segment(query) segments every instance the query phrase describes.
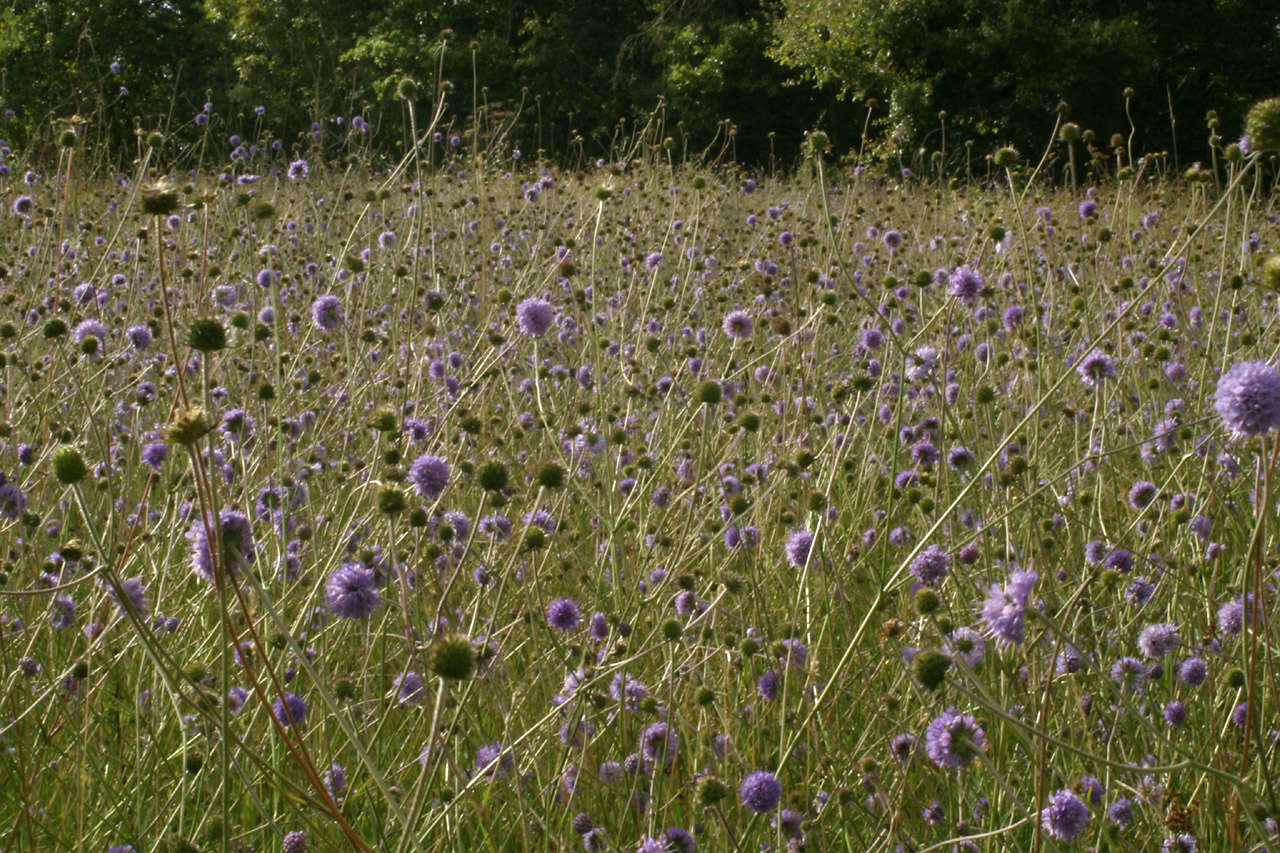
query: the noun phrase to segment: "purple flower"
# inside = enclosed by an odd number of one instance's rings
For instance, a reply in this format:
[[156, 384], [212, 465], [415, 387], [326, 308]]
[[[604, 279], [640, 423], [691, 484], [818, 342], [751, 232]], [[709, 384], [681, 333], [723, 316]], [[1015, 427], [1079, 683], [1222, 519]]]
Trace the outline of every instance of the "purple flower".
[[1051, 795], [1048, 800], [1048, 806], [1041, 811], [1041, 825], [1052, 838], [1061, 841], [1068, 841], [1079, 835], [1084, 829], [1091, 818], [1090, 810], [1077, 795], [1069, 789], [1064, 788]]
[[28, 505], [27, 496], [17, 484], [10, 481], [4, 471], [0, 470], [0, 518], [15, 520], [21, 518]]
[[344, 317], [341, 303], [338, 297], [331, 294], [327, 294], [317, 297], [312, 306], [311, 313], [314, 325], [319, 331], [326, 332], [334, 330], [344, 322]]
[[1249, 706], [1248, 702], [1240, 702], [1231, 712], [1230, 719], [1233, 725], [1243, 730], [1249, 721]]
[[779, 673], [775, 670], [769, 670], [760, 677], [757, 682], [757, 691], [760, 696], [767, 701], [775, 701], [777, 696], [780, 685]]
[[942, 579], [949, 570], [951, 563], [951, 557], [937, 545], [930, 545], [918, 554], [910, 565], [909, 570], [922, 584], [933, 585]]
[[394, 684], [397, 690], [397, 697], [400, 704], [417, 705], [423, 701], [424, 682], [422, 678], [416, 671], [410, 670], [395, 679]]
[[674, 763], [679, 744], [679, 737], [673, 728], [665, 722], [656, 722], [648, 726], [642, 733], [639, 742], [639, 749], [640, 753], [646, 761], [656, 764], [661, 764], [668, 767]]
[[1139, 660], [1130, 656], [1119, 658], [1113, 666], [1110, 673], [1111, 678], [1126, 692], [1141, 692], [1145, 685], [1147, 673]]
[[273, 714], [283, 727], [289, 727], [295, 725], [301, 726], [305, 721], [308, 707], [302, 698], [291, 692], [287, 692], [281, 697], [277, 697], [273, 704]]
[[326, 600], [330, 609], [341, 618], [356, 619], [367, 617], [381, 605], [381, 597], [375, 585], [375, 576], [373, 571], [359, 563], [348, 563], [341, 566], [331, 574], [325, 585]]
[[914, 753], [918, 742], [916, 737], [909, 733], [900, 733], [891, 739], [890, 744], [890, 750], [894, 760], [901, 764], [905, 764], [910, 760]]
[[504, 749], [500, 743], [496, 742], [481, 747], [477, 750], [475, 772], [478, 773], [483, 772], [491, 778], [507, 776], [514, 767], [514, 757], [509, 749]]
[[1214, 398], [1215, 409], [1228, 429], [1237, 436], [1254, 436], [1267, 433], [1280, 426], [1280, 370], [1264, 362], [1240, 362], [1231, 367], [1218, 382]]
[[1098, 207], [1097, 202], [1091, 199], [1086, 199], [1079, 204], [1078, 211], [1079, 217], [1086, 220], [1091, 218], [1096, 214]]
[[1157, 623], [1148, 626], [1142, 630], [1137, 641], [1138, 646], [1146, 658], [1159, 658], [1171, 653], [1176, 649], [1180, 639], [1177, 625], [1165, 623]]
[[955, 708], [948, 708], [927, 727], [925, 738], [926, 752], [936, 765], [945, 769], [955, 769], [970, 763], [986, 745], [985, 734], [972, 715], [959, 713]]
[[309, 174], [309, 163], [304, 159], [299, 159], [290, 163], [286, 174], [289, 180], [298, 180], [305, 179]]
[[724, 318], [722, 324], [722, 329], [725, 334], [736, 339], [745, 339], [751, 337], [754, 327], [753, 319], [748, 312], [740, 310], [729, 311]]
[[1181, 662], [1178, 671], [1178, 676], [1187, 686], [1196, 687], [1203, 683], [1207, 676], [1207, 664], [1202, 658], [1192, 657]]
[[[251, 525], [246, 514], [227, 506], [220, 513], [220, 527], [222, 547], [221, 554], [222, 568], [234, 570], [238, 564], [251, 562], [254, 555], [254, 545]], [[213, 565], [213, 556], [204, 522], [200, 517], [188, 530], [186, 536], [190, 544], [190, 558], [193, 571], [210, 581], [214, 580]]]
[[648, 254], [644, 260], [644, 265], [647, 270], [651, 270], [655, 269], [661, 265], [663, 260], [663, 255], [659, 252], [655, 251]]
[[1122, 826], [1126, 826], [1132, 822], [1134, 818], [1132, 803], [1128, 798], [1122, 797], [1114, 801], [1108, 808], [1108, 818], [1111, 822]]
[[948, 657], [961, 659], [970, 669], [977, 667], [982, 662], [985, 652], [985, 641], [980, 633], [969, 627], [960, 627], [953, 630], [944, 643], [943, 650]]
[[984, 289], [984, 279], [977, 271], [967, 265], [962, 265], [954, 270], [949, 277], [948, 294], [970, 304], [977, 296], [981, 295]]
[[1079, 363], [1076, 369], [1084, 384], [1095, 389], [1101, 386], [1102, 381], [1115, 375], [1114, 366], [1111, 357], [1101, 350], [1095, 348]]
[[814, 536], [810, 531], [803, 529], [796, 529], [791, 532], [784, 546], [784, 552], [787, 560], [794, 567], [801, 568], [806, 564], [814, 541]]
[[570, 598], [555, 598], [547, 607], [546, 614], [548, 623], [551, 627], [563, 632], [570, 631], [578, 625], [581, 617], [581, 612], [576, 602]]
[[1147, 481], [1138, 481], [1133, 484], [1128, 493], [1128, 500], [1131, 506], [1135, 509], [1143, 509], [1155, 499], [1158, 489], [1154, 483]]
[[739, 799], [747, 808], [756, 813], [765, 813], [773, 811], [779, 805], [782, 794], [782, 789], [780, 783], [772, 773], [763, 770], [753, 772], [746, 777], [741, 784], [739, 792]]
[[1169, 726], [1177, 728], [1183, 725], [1186, 719], [1186, 711], [1182, 702], [1173, 700], [1165, 704], [1163, 711], [1163, 716], [1166, 722]]
[[282, 841], [282, 853], [307, 853], [308, 847], [308, 838], [304, 830], [294, 830], [285, 834]]
[[1025, 635], [1025, 613], [1031, 588], [1039, 577], [1033, 570], [1015, 570], [1003, 588], [994, 584], [990, 588], [989, 594], [982, 604], [981, 613], [988, 632], [995, 640], [998, 647], [1005, 648], [1021, 643]]
[[1178, 833], [1167, 837], [1163, 842], [1161, 848], [1161, 853], [1196, 853], [1197, 847], [1196, 839], [1190, 833]]
[[[121, 579], [120, 590], [128, 604], [139, 617], [145, 617], [148, 612], [148, 606], [145, 597], [145, 587], [139, 577]], [[107, 594], [123, 612], [124, 606], [115, 589], [108, 586]]]
[[443, 458], [432, 455], [423, 455], [416, 458], [410, 467], [408, 477], [420, 495], [428, 499], [435, 499], [440, 495], [448, 484], [450, 476], [450, 470], [447, 463]]
[[517, 326], [525, 334], [535, 338], [543, 336], [550, 328], [553, 322], [555, 314], [555, 308], [548, 302], [538, 298], [530, 298], [520, 302], [516, 309]]

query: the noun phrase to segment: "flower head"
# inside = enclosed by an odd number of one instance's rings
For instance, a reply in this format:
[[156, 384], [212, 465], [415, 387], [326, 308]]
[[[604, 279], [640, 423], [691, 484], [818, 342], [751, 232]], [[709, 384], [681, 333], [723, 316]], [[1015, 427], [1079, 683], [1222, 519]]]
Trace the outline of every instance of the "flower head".
[[1254, 436], [1267, 433], [1280, 426], [1280, 370], [1264, 362], [1242, 362], [1234, 365], [1219, 379], [1214, 398], [1215, 409], [1228, 429], [1237, 436]]
[[741, 784], [739, 792], [739, 799], [750, 810], [757, 813], [765, 813], [773, 811], [780, 803], [782, 792], [780, 783], [772, 773], [765, 771], [755, 771], [747, 776]]
[[814, 539], [813, 533], [804, 529], [796, 529], [789, 535], [784, 547], [784, 551], [786, 558], [791, 565], [801, 569], [807, 562]]
[[331, 610], [341, 618], [356, 619], [367, 617], [381, 605], [381, 596], [376, 588], [374, 572], [359, 563], [348, 563], [341, 566], [331, 574], [325, 585], [326, 600]]
[[951, 565], [951, 557], [942, 549], [936, 545], [930, 545], [918, 554], [909, 567], [910, 572], [923, 584], [932, 585], [938, 582], [945, 576]]
[[581, 613], [579, 606], [571, 598], [556, 598], [548, 605], [546, 613], [549, 625], [557, 630], [564, 632], [570, 631], [580, 623]]
[[1048, 800], [1048, 806], [1041, 811], [1041, 824], [1047, 833], [1056, 840], [1069, 841], [1081, 833], [1091, 818], [1091, 813], [1082, 800], [1073, 791], [1064, 788], [1051, 795]]
[[313, 323], [317, 329], [323, 332], [328, 332], [334, 330], [343, 323], [344, 319], [341, 303], [337, 296], [330, 294], [318, 296], [313, 303], [311, 311]]
[[410, 467], [408, 478], [422, 497], [429, 499], [437, 498], [443, 491], [448, 484], [450, 476], [450, 469], [447, 462], [443, 458], [432, 455], [423, 455], [416, 458]]
[[554, 320], [555, 310], [551, 303], [538, 298], [530, 298], [520, 302], [516, 309], [517, 326], [525, 334], [535, 338], [543, 336], [550, 328]]

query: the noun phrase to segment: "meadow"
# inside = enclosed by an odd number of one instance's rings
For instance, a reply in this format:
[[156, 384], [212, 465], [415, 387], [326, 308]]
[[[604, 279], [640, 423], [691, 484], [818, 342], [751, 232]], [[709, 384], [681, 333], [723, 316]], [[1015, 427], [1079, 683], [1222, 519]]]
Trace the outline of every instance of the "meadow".
[[489, 157], [426, 135], [422, 153], [398, 164], [335, 163], [236, 140], [223, 167], [165, 173], [159, 146], [114, 180], [84, 169], [73, 144], [43, 168], [3, 145], [0, 372], [0, 817], [8, 850], [641, 850], [1241, 850], [1279, 843], [1274, 481], [1280, 404], [1278, 293], [1276, 199], [1257, 153], [1193, 180], [1142, 160], [1069, 190], [1010, 151], [969, 181], [867, 172], [808, 158], [783, 175], [681, 165], [656, 143], [574, 169]]

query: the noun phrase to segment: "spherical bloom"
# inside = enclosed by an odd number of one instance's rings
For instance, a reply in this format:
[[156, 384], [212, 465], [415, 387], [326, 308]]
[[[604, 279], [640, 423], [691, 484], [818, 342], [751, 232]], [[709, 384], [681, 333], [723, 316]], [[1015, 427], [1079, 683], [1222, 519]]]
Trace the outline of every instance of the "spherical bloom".
[[21, 518], [27, 509], [28, 503], [27, 496], [18, 484], [10, 481], [4, 471], [0, 470], [0, 518], [15, 520]]
[[344, 322], [344, 317], [341, 303], [338, 297], [331, 294], [327, 294], [317, 297], [312, 306], [311, 313], [314, 325], [319, 331], [326, 332], [334, 330]]
[[136, 614], [140, 617], [145, 617], [148, 613], [148, 607], [145, 597], [145, 588], [139, 576], [121, 580], [119, 593], [112, 587], [108, 587], [107, 594], [124, 613], [125, 606], [119, 595], [123, 594], [124, 599]]
[[644, 265], [647, 270], [651, 270], [655, 269], [662, 264], [663, 256], [661, 252], [654, 251], [646, 256], [644, 260]]
[[955, 269], [949, 276], [948, 294], [967, 303], [972, 301], [984, 291], [984, 279], [977, 271], [966, 264]]
[[757, 681], [757, 691], [760, 696], [767, 701], [775, 701], [777, 696], [781, 681], [778, 671], [771, 669], [764, 673]]
[[1128, 493], [1128, 501], [1134, 509], [1142, 509], [1149, 505], [1156, 497], [1158, 490], [1157, 486], [1153, 483], [1148, 481], [1138, 481], [1133, 484]]
[[341, 618], [354, 619], [365, 618], [381, 605], [381, 596], [375, 585], [375, 576], [373, 571], [359, 563], [348, 563], [341, 566], [331, 574], [325, 585], [326, 600], [330, 609]]
[[283, 727], [289, 727], [296, 724], [300, 726], [304, 723], [307, 712], [307, 705], [302, 698], [293, 693], [286, 692], [283, 697], [277, 697], [273, 704], [273, 714]]
[[19, 195], [14, 200], [11, 205], [10, 211], [12, 215], [25, 217], [30, 214], [34, 207], [34, 199], [29, 195]]
[[551, 303], [538, 298], [530, 298], [520, 302], [516, 309], [517, 326], [525, 334], [535, 338], [543, 336], [550, 328], [554, 320], [555, 310]]
[[1187, 686], [1196, 687], [1203, 683], [1207, 676], [1207, 664], [1202, 658], [1194, 657], [1183, 660], [1178, 669], [1178, 676]]
[[724, 318], [722, 324], [722, 329], [725, 334], [736, 339], [745, 339], [751, 337], [754, 327], [753, 319], [748, 312], [740, 310], [729, 311]]
[[1195, 837], [1188, 833], [1178, 833], [1168, 837], [1162, 842], [1161, 853], [1196, 853], [1197, 849], [1197, 843]]
[[655, 722], [646, 728], [641, 735], [639, 743], [639, 750], [644, 759], [655, 764], [662, 764], [668, 767], [674, 762], [679, 744], [679, 737], [673, 728], [665, 722]]
[[782, 789], [780, 783], [774, 775], [766, 771], [755, 771], [747, 776], [740, 786], [739, 797], [742, 803], [750, 810], [757, 813], [765, 813], [773, 811], [781, 801]]
[[308, 839], [305, 831], [300, 830], [296, 830], [285, 834], [282, 844], [283, 853], [306, 853], [308, 849]]
[[1267, 433], [1280, 426], [1280, 370], [1264, 362], [1241, 362], [1231, 367], [1218, 382], [1214, 398], [1215, 409], [1228, 429], [1237, 436], [1254, 436]]
[[1015, 570], [1004, 587], [993, 584], [981, 607], [981, 614], [988, 632], [1002, 649], [1022, 642], [1025, 634], [1025, 613], [1031, 588], [1038, 578], [1037, 572], [1029, 570]]
[[1053, 838], [1060, 841], [1068, 841], [1079, 835], [1084, 829], [1091, 818], [1091, 813], [1083, 801], [1073, 791], [1064, 788], [1051, 795], [1048, 800], [1048, 806], [1041, 811], [1041, 823], [1046, 832]]
[[962, 660], [968, 668], [975, 668], [982, 662], [985, 652], [985, 641], [980, 633], [971, 628], [962, 626], [953, 630], [943, 645], [943, 651], [949, 658]]
[[1145, 685], [1147, 674], [1140, 661], [1133, 657], [1127, 656], [1119, 659], [1113, 666], [1110, 673], [1111, 677], [1125, 692], [1141, 693]]
[[420, 495], [428, 499], [438, 498], [448, 484], [450, 476], [450, 469], [447, 463], [443, 458], [432, 455], [423, 455], [416, 458], [410, 467], [408, 477]]
[[[247, 563], [252, 561], [255, 550], [250, 522], [245, 514], [228, 506], [220, 512], [220, 526], [222, 546], [221, 556], [223, 568], [233, 570], [242, 562]], [[203, 519], [197, 519], [187, 532], [186, 537], [190, 544], [190, 558], [193, 571], [210, 581], [214, 580], [213, 563], [213, 554]]]
[[936, 765], [945, 769], [959, 768], [971, 762], [986, 745], [985, 733], [972, 715], [962, 714], [953, 708], [949, 708], [928, 725], [925, 736], [926, 752]]
[[423, 700], [424, 683], [422, 677], [415, 671], [411, 670], [395, 678], [394, 685], [397, 690], [397, 697], [400, 704], [420, 705]]
[[1108, 820], [1121, 826], [1126, 826], [1132, 822], [1134, 818], [1132, 803], [1128, 798], [1122, 797], [1114, 801], [1108, 808]]
[[77, 324], [72, 333], [73, 340], [77, 343], [81, 343], [87, 338], [91, 336], [97, 338], [100, 343], [104, 343], [107, 335], [106, 327], [96, 319], [87, 319]]
[[936, 545], [930, 545], [918, 554], [909, 567], [910, 572], [923, 584], [932, 585], [941, 580], [947, 573], [951, 565], [951, 557], [946, 552]]
[[1086, 199], [1079, 204], [1078, 213], [1081, 219], [1088, 219], [1092, 217], [1096, 214], [1098, 207], [1097, 202], [1091, 199]]
[[1095, 348], [1080, 362], [1076, 369], [1084, 384], [1095, 389], [1101, 386], [1102, 381], [1115, 375], [1114, 366], [1111, 357], [1101, 350]]
[[153, 337], [150, 328], [144, 324], [129, 327], [126, 331], [126, 334], [135, 348], [140, 351], [145, 351], [152, 345]]
[[556, 598], [548, 606], [546, 612], [548, 624], [559, 631], [566, 632], [571, 630], [578, 625], [581, 617], [581, 612], [576, 602], [568, 598]]
[[907, 763], [911, 758], [915, 751], [917, 743], [917, 738], [913, 735], [909, 733], [900, 733], [891, 739], [890, 744], [890, 750], [894, 760], [901, 764]]
[[1147, 626], [1140, 634], [1136, 643], [1146, 658], [1160, 658], [1172, 652], [1176, 649], [1180, 639], [1177, 626], [1169, 623], [1158, 623]]
[[1231, 713], [1230, 718], [1233, 725], [1240, 729], [1245, 729], [1249, 721], [1249, 706], [1248, 702], [1241, 702], [1235, 706]]
[[803, 529], [795, 529], [789, 536], [784, 546], [785, 557], [791, 565], [801, 569], [807, 562], [814, 540], [814, 536], [810, 531]]
[[309, 163], [304, 159], [299, 159], [290, 163], [287, 172], [287, 176], [289, 180], [296, 180], [305, 179], [309, 173]]
[[1183, 725], [1186, 719], [1186, 711], [1182, 702], [1173, 700], [1165, 704], [1163, 711], [1163, 716], [1167, 724], [1175, 728]]

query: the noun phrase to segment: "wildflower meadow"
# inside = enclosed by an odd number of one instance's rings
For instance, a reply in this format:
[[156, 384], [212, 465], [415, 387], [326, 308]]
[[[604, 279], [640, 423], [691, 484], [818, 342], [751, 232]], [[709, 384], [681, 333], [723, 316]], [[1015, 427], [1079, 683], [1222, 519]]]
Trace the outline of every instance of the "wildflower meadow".
[[1060, 181], [1044, 165], [1074, 140], [1057, 127], [1044, 155], [1004, 148], [963, 177], [868, 170], [831, 160], [821, 131], [791, 168], [758, 171], [682, 158], [640, 128], [597, 161], [566, 165], [472, 149], [425, 120], [401, 158], [321, 157], [306, 145], [209, 136], [196, 156], [141, 135], [137, 160], [116, 174], [90, 167], [74, 131], [44, 158], [3, 144], [0, 226], [0, 815], [7, 851], [255, 851], [1254, 850], [1280, 846], [1280, 695], [1276, 465], [1280, 451], [1280, 237], [1274, 184], [1280, 101], [1250, 112], [1248, 135], [1213, 168], [1185, 175], [1158, 158], [1135, 158]]

